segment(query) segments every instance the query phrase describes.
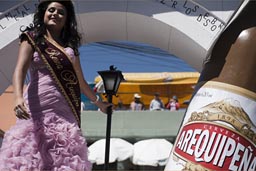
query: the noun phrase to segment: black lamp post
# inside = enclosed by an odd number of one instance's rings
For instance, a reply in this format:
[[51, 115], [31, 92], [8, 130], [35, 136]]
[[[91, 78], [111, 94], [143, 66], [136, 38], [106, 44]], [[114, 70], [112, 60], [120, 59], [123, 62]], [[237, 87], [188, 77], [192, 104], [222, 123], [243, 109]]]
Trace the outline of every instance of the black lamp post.
[[[98, 71], [98, 72], [101, 77], [103, 81], [105, 91], [109, 103], [112, 103], [112, 96], [116, 94], [120, 84], [124, 79], [124, 78], [121, 71], [117, 70], [116, 69], [113, 65], [111, 65], [109, 70], [102, 71]], [[112, 108], [109, 108], [107, 112], [107, 121], [106, 136], [105, 155], [105, 161], [104, 170], [108, 170], [109, 168], [109, 156], [110, 144], [111, 128], [112, 110]]]

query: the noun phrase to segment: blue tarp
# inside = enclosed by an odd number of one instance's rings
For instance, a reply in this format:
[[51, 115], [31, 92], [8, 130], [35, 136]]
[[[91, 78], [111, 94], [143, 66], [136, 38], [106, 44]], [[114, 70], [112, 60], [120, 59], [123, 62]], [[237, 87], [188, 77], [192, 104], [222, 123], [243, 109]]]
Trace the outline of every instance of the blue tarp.
[[130, 72], [192, 72], [197, 71], [194, 69], [179, 58], [164, 51], [158, 48], [153, 47], [149, 45], [140, 43], [119, 41], [120, 42], [107, 42], [93, 43], [81, 46], [79, 50], [80, 52], [81, 63], [83, 71], [85, 78], [88, 82], [94, 82], [94, 78], [98, 75], [97, 71], [104, 70], [108, 70], [110, 65], [114, 65], [119, 70], [125, 73]]

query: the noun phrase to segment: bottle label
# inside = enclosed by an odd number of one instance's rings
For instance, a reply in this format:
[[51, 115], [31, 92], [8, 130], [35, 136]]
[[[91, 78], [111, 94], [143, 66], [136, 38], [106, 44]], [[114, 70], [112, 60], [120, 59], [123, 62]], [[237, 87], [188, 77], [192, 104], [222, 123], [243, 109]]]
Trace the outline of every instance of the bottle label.
[[168, 162], [165, 168], [166, 171], [188, 170], [221, 171], [225, 170], [236, 171], [256, 171], [256, 95], [255, 93], [239, 87], [219, 82], [209, 81], [199, 89], [192, 99], [184, 117], [183, 124], [180, 130], [173, 148]]

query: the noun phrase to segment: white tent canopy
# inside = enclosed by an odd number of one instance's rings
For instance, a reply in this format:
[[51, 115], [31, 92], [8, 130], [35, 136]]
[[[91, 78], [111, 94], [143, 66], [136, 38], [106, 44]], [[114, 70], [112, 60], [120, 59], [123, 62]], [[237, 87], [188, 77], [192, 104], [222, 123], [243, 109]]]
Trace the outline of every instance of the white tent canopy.
[[[133, 154], [133, 145], [127, 141], [124, 140], [119, 138], [111, 138], [110, 141], [109, 159], [109, 163], [112, 163], [116, 161], [123, 161], [130, 158]], [[98, 165], [104, 164], [105, 160], [105, 146], [106, 140], [104, 139], [102, 139], [95, 142], [91, 145], [90, 145], [88, 149], [89, 151], [89, 157], [88, 155], [89, 160], [93, 163], [95, 163]]]
[[137, 165], [150, 166], [162, 166], [166, 165], [167, 161], [168, 158], [173, 147], [173, 144], [168, 141], [164, 139], [146, 139], [148, 140], [143, 140], [139, 141], [134, 144], [134, 152], [132, 160], [133, 164]]

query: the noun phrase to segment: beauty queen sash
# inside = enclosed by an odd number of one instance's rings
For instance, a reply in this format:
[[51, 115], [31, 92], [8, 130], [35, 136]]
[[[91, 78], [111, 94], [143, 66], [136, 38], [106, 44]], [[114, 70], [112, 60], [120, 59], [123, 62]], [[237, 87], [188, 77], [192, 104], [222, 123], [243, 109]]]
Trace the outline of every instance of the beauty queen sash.
[[28, 37], [34, 48], [40, 55], [39, 55], [42, 59], [46, 65], [48, 70], [50, 71], [51, 75], [60, 89], [63, 95], [67, 101], [72, 110], [75, 117], [78, 123], [78, 124], [80, 128], [80, 120], [81, 122], [80, 113], [80, 104], [81, 106], [80, 91], [79, 82], [76, 74], [72, 64], [68, 55], [63, 48], [53, 41], [49, 40], [50, 39], [45, 38], [45, 44], [36, 45], [34, 41], [34, 37], [32, 32], [26, 32], [22, 34], [24, 34]]

